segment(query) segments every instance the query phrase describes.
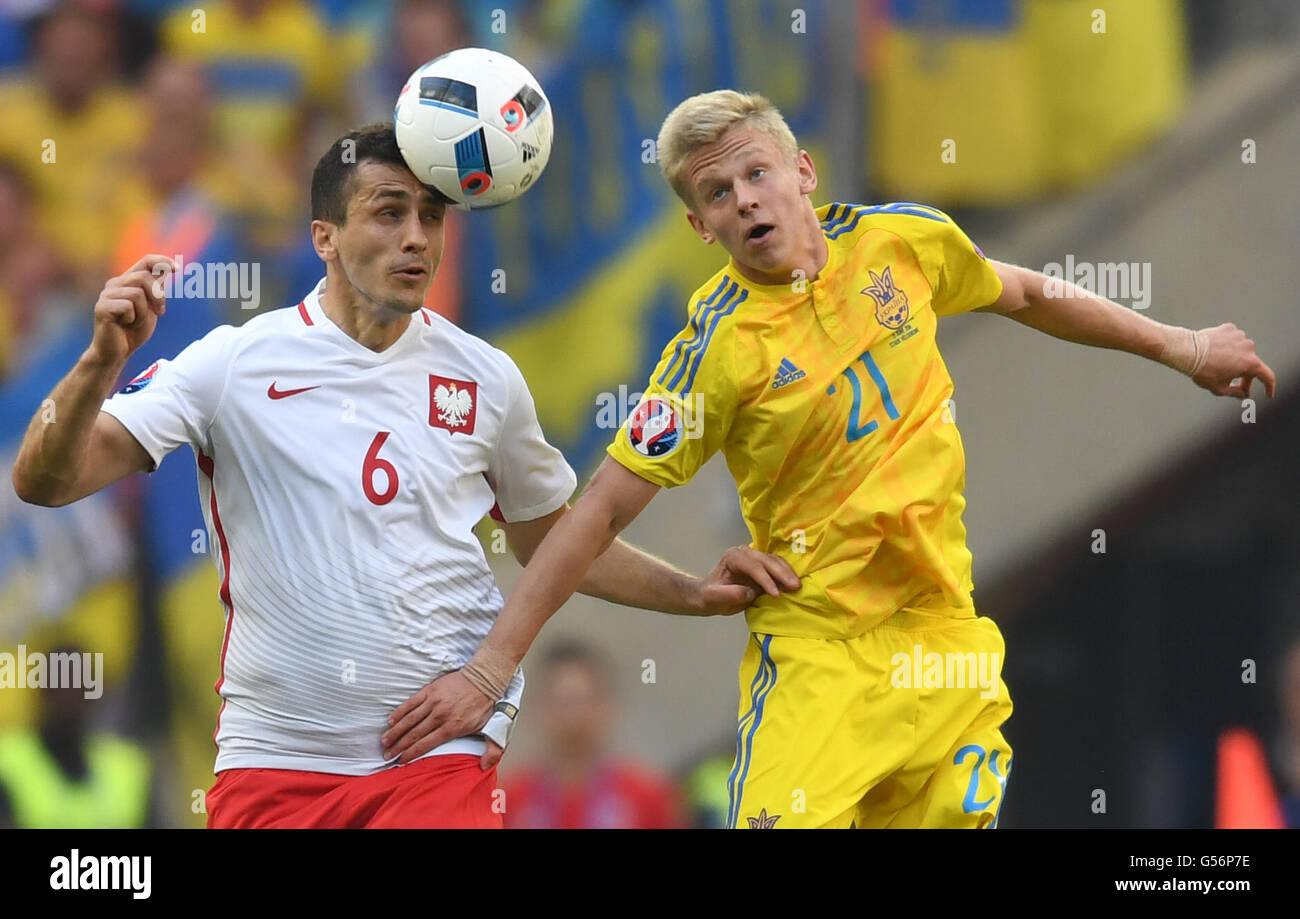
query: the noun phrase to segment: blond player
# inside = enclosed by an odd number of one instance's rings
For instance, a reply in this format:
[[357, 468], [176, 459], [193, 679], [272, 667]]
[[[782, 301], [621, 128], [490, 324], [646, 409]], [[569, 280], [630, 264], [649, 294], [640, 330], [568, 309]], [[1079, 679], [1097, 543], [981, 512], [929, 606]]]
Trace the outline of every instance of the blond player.
[[[729, 825], [736, 827], [988, 827], [996, 824], [1012, 762], [1002, 727], [1013, 707], [1000, 673], [1004, 645], [996, 624], [975, 612], [963, 514], [964, 455], [957, 429], [944, 412], [954, 387], [935, 343], [939, 317], [972, 310], [995, 311], [1070, 342], [1124, 350], [1174, 367], [1217, 395], [1245, 396], [1257, 377], [1273, 395], [1274, 377], [1243, 332], [1229, 324], [1197, 331], [1163, 325], [1071, 286], [1058, 297], [1043, 274], [986, 259], [945, 213], [919, 204], [813, 206], [817, 172], [776, 110], [764, 98], [720, 90], [688, 99], [667, 116], [659, 137], [660, 166], [704, 243], [719, 242], [731, 259], [690, 298], [688, 324], [665, 348], [640, 405], [574, 508], [543, 541], [480, 651], [505, 677], [590, 564], [659, 490], [686, 483], [713, 453], [721, 450], [735, 479], [754, 548], [784, 557], [802, 580], [798, 591], [762, 597], [746, 611], [751, 634], [741, 662], [737, 757], [729, 779]], [[445, 712], [433, 740], [483, 724], [493, 701], [452, 673], [424, 692], [421, 700]]]

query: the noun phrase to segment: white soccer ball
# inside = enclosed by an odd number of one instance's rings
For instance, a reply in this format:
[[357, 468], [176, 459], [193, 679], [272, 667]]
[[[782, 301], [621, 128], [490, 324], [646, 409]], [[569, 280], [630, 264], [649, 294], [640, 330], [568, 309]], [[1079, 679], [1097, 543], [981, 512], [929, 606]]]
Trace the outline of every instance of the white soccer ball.
[[396, 139], [406, 163], [421, 181], [437, 189], [460, 209], [478, 209], [499, 206], [517, 198], [537, 180], [549, 158], [553, 136], [553, 119], [548, 99], [531, 73], [515, 60], [499, 52], [478, 48], [465, 48], [449, 52], [419, 67], [409, 78], [398, 97], [394, 115]]

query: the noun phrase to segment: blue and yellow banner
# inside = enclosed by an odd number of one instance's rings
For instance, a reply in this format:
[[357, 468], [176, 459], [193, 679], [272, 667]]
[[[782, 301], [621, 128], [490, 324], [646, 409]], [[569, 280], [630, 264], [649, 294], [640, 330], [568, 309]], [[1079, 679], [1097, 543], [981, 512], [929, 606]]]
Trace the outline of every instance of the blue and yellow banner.
[[866, 52], [870, 97], [871, 184], [888, 197], [959, 204], [1004, 205], [1037, 198], [1047, 191], [1095, 179], [1120, 158], [1166, 131], [1179, 115], [1189, 87], [1182, 10], [1177, 0], [1128, 0], [1120, 4], [1099, 4], [1091, 0], [890, 0], [870, 23]]
[[667, 112], [690, 95], [723, 87], [764, 93], [779, 107], [801, 144], [813, 151], [824, 182], [832, 166], [815, 154], [835, 113], [824, 95], [829, 69], [828, 39], [834, 27], [832, 4], [812, 1], [794, 12], [788, 4], [749, 0], [711, 0], [703, 3], [645, 0], [631, 4], [579, 4], [558, 31], [570, 42], [548, 68], [535, 70], [554, 109], [556, 140], [549, 164], [535, 188], [506, 208], [469, 214], [463, 260], [464, 286], [463, 326], [506, 350], [520, 365], [533, 392], [544, 431], [577, 468], [591, 468], [612, 434], [596, 422], [599, 395], [640, 389], [664, 345], [685, 323], [687, 298], [728, 256], [719, 246], [706, 247], [690, 229], [682, 207], [660, 175], [653, 145]]

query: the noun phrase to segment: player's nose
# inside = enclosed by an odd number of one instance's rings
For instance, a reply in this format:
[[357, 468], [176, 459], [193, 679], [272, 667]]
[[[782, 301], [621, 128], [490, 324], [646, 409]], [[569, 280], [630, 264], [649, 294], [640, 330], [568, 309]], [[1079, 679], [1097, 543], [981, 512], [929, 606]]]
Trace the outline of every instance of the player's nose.
[[424, 225], [420, 218], [418, 211], [410, 214], [404, 224], [403, 228], [402, 245], [403, 251], [422, 251], [430, 247], [430, 241], [428, 237], [429, 228]]
[[757, 207], [758, 202], [755, 188], [747, 182], [741, 181], [734, 186], [735, 199], [740, 216], [744, 217]]

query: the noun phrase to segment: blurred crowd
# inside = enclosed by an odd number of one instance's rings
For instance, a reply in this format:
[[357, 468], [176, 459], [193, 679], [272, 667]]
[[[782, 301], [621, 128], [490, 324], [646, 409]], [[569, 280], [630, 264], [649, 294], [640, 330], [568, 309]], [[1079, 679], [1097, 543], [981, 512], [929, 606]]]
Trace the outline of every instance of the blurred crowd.
[[[0, 370], [0, 380], [13, 374], [69, 317], [87, 310], [108, 277], [123, 270], [147, 250], [195, 259], [217, 246], [228, 259], [263, 265], [261, 303], [277, 306], [307, 290], [321, 270], [307, 238], [306, 188], [315, 156], [333, 137], [359, 123], [387, 119], [402, 82], [417, 65], [468, 41], [463, 6], [444, 0], [403, 0], [390, 6], [332, 0], [227, 0], [198, 7], [161, 0], [69, 0], [0, 5]], [[454, 315], [455, 299], [431, 293], [431, 303]], [[228, 320], [242, 321], [232, 297]]]

